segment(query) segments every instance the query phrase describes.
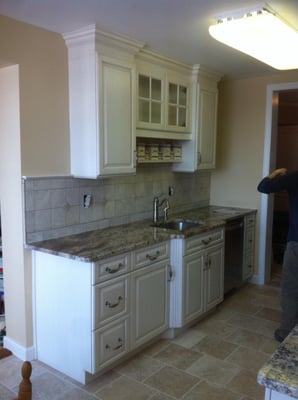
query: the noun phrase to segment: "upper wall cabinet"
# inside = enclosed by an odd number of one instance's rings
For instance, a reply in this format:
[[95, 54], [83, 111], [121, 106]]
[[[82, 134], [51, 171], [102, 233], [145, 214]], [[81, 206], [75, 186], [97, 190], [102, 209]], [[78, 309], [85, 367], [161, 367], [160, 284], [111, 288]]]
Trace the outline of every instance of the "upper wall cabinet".
[[173, 166], [174, 171], [189, 172], [193, 172], [197, 170], [215, 169], [216, 153], [217, 119], [218, 89], [217, 86], [220, 79], [221, 75], [202, 66], [197, 65], [193, 67], [193, 105], [196, 105], [192, 115], [193, 123], [194, 139], [190, 143], [186, 142], [182, 144], [182, 156], [183, 162]]
[[71, 172], [75, 177], [93, 178], [104, 176], [135, 173], [135, 148], [136, 144], [135, 135], [135, 97], [136, 87], [135, 54], [143, 47], [143, 43], [98, 30], [94, 25], [84, 29], [63, 35], [68, 48], [69, 66], [70, 125], [71, 151]]
[[136, 135], [139, 137], [165, 139], [175, 139], [188, 140], [192, 138], [192, 118], [191, 120], [192, 106], [191, 95], [192, 91], [191, 68], [181, 63], [181, 64], [152, 52], [144, 50], [137, 56], [137, 108]]

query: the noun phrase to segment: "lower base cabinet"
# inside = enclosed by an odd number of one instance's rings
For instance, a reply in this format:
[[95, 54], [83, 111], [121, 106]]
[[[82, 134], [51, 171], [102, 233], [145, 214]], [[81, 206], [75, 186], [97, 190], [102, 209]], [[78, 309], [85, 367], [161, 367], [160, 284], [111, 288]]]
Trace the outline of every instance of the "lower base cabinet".
[[289, 395], [278, 392], [277, 391], [266, 388], [265, 393], [265, 400], [292, 400], [295, 398]]
[[203, 234], [187, 239], [172, 239], [171, 244], [171, 264], [173, 272], [173, 279], [170, 285], [170, 319], [169, 324], [170, 328], [182, 328], [198, 318], [221, 302], [223, 301], [223, 279], [224, 257], [224, 229], [216, 229]]
[[84, 262], [35, 251], [34, 256], [34, 313], [36, 357], [41, 361], [82, 383], [87, 383], [88, 374], [94, 375], [101, 372], [116, 363], [140, 346], [160, 335], [168, 329], [169, 263], [169, 242], [164, 242], [128, 253], [95, 263]]
[[88, 374], [94, 375], [101, 373], [131, 354], [135, 350], [166, 332], [171, 328], [179, 328], [191, 323], [223, 300], [224, 230], [219, 228], [186, 239], [176, 238], [94, 263], [84, 262], [36, 251], [34, 253], [34, 314], [36, 358], [82, 383], [87, 383]]
[[133, 316], [131, 336], [131, 347], [134, 348], [139, 346], [147, 342], [165, 331], [168, 327], [168, 282], [167, 280], [169, 263], [163, 261], [154, 265], [132, 273], [132, 291], [133, 295], [132, 304], [132, 314]]

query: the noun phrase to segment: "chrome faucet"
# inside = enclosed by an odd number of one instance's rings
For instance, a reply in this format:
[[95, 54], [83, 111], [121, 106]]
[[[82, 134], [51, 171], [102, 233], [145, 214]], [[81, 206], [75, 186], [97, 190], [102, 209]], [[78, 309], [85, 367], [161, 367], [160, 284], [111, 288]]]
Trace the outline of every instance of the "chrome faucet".
[[164, 203], [163, 213], [164, 211], [164, 222], [166, 222], [168, 218], [168, 211], [170, 208], [169, 202], [166, 198], [164, 199], [160, 202], [158, 197], [154, 197], [153, 200], [153, 222], [155, 225], [158, 221], [159, 217], [159, 207], [163, 205]]

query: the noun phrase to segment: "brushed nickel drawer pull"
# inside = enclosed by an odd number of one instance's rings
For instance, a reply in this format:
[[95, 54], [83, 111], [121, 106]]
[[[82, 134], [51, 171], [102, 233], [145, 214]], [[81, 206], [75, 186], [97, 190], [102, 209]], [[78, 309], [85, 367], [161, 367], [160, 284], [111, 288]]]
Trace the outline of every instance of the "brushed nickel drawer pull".
[[123, 345], [122, 339], [120, 338], [118, 338], [118, 341], [119, 343], [116, 347], [112, 348], [108, 343], [105, 347], [105, 349], [114, 351], [120, 349]]
[[156, 251], [156, 254], [154, 255], [147, 254], [146, 257], [146, 259], [150, 259], [148, 260], [153, 261], [155, 260], [159, 257], [160, 253], [160, 251]]
[[123, 266], [123, 264], [121, 263], [119, 263], [117, 268], [113, 269], [109, 267], [106, 267], [105, 271], [112, 274], [118, 272]]
[[205, 245], [208, 245], [212, 240], [212, 238], [210, 237], [207, 239], [202, 239], [202, 243]]
[[123, 296], [119, 296], [118, 299], [119, 300], [115, 303], [112, 303], [108, 301], [104, 302], [106, 303], [104, 304], [110, 308], [114, 308], [118, 306], [123, 298], [121, 297]]

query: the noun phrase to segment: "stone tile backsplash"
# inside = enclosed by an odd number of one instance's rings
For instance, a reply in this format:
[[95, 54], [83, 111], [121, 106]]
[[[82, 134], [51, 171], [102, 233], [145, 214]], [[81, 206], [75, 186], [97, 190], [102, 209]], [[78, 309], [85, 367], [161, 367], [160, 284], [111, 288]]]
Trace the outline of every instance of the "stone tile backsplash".
[[[210, 183], [210, 172], [203, 172], [191, 174], [181, 173], [173, 173], [170, 166], [148, 165], [137, 168], [136, 176], [113, 177], [94, 180], [72, 178], [74, 177], [27, 177], [23, 179], [23, 185], [25, 216], [25, 226], [26, 242], [29, 243], [106, 227], [124, 224], [152, 217], [152, 202], [154, 196], [168, 197], [170, 204], [169, 217], [172, 213], [194, 208], [209, 205]], [[84, 194], [89, 194], [93, 197], [89, 208], [83, 208]], [[174, 196], [168, 196], [168, 186], [174, 187]]]

